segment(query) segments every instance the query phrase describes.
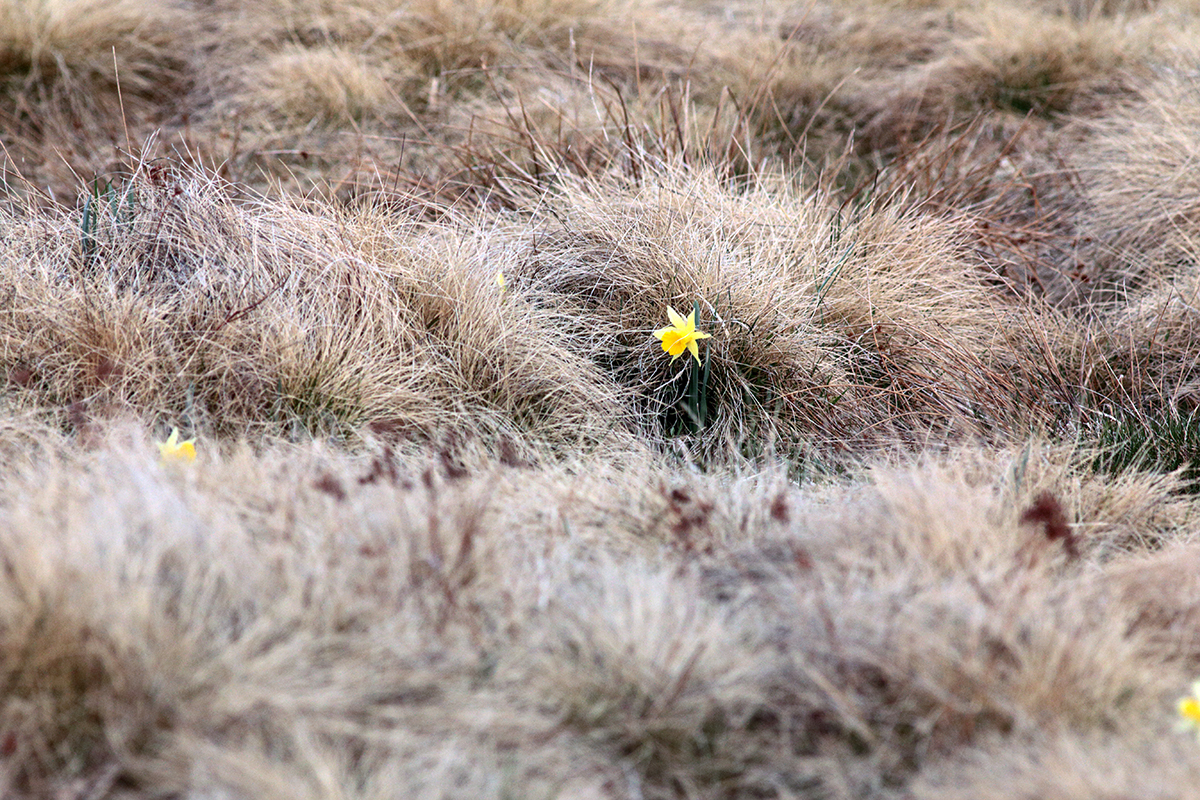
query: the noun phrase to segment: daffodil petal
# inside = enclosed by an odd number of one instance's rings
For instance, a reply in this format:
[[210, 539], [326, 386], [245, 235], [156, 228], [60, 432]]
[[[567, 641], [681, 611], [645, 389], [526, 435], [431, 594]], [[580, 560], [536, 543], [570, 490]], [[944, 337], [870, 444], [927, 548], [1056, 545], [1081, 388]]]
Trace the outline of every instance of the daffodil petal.
[[179, 433], [177, 428], [172, 428], [171, 433], [164, 442], [156, 443], [160, 453], [160, 458], [163, 462], [180, 460], [189, 461], [194, 461], [196, 457], [195, 444], [195, 438], [179, 441]]
[[674, 328], [682, 328], [686, 325], [685, 321], [673, 308], [668, 306], [668, 316]]

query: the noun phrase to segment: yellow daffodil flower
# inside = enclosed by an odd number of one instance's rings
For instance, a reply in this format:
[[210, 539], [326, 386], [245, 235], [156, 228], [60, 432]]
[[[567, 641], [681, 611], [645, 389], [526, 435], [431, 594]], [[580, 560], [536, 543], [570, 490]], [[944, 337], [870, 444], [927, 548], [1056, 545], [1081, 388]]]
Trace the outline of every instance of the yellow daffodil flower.
[[1176, 729], [1181, 732], [1195, 732], [1200, 740], [1200, 679], [1192, 684], [1192, 693], [1179, 699], [1177, 709], [1180, 719], [1176, 721]]
[[196, 459], [195, 442], [194, 438], [180, 442], [178, 429], [173, 427], [166, 441], [157, 443], [160, 453], [160, 459], [162, 463], [181, 461], [191, 462]]
[[499, 288], [502, 292], [506, 290], [506, 280], [502, 270], [498, 270], [495, 277], [495, 283]]
[[678, 314], [673, 308], [668, 307], [668, 315], [672, 325], [654, 332], [654, 336], [661, 340], [663, 350], [671, 355], [674, 361], [686, 350], [692, 354], [699, 364], [697, 340], [711, 337], [695, 329], [695, 310], [685, 319]]

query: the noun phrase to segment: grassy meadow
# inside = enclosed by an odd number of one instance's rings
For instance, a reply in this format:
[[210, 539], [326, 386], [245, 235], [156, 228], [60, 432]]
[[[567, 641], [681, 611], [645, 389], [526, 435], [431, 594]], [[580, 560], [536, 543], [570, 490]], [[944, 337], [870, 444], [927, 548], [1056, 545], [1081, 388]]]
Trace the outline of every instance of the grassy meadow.
[[[1164, 0], [0, 0], [0, 797], [15, 798], [630, 800], [1200, 798], [1200, 746], [1180, 703], [1200, 670], [1200, 2]], [[664, 348], [669, 308], [709, 335], [674, 359]], [[194, 442], [195, 460], [159, 453], [170, 433]]]

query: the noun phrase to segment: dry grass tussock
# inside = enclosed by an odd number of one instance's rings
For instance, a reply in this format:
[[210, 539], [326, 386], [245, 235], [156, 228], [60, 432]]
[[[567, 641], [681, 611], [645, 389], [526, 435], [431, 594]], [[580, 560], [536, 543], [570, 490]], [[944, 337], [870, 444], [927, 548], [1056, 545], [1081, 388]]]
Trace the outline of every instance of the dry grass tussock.
[[665, 323], [667, 306], [687, 312], [699, 303], [698, 325], [714, 335], [707, 343], [709, 439], [716, 445], [765, 437], [842, 448], [903, 440], [929, 433], [1011, 430], [1024, 422], [1015, 401], [1039, 368], [1007, 333], [1026, 323], [1027, 309], [1006, 308], [979, 283], [961, 256], [962, 230], [934, 218], [893, 209], [856, 215], [820, 192], [799, 192], [771, 179], [752, 189], [727, 189], [709, 177], [679, 176], [646, 182], [631, 191], [605, 184], [575, 183], [541, 198], [539, 224], [513, 283], [542, 304], [570, 317], [563, 325], [577, 348], [638, 394], [666, 431], [672, 429], [687, 387], [687, 362], [668, 362], [645, 345], [648, 332]]
[[197, 24], [185, 7], [128, 0], [113, 2], [92, 2], [88, 0], [35, 0], [31, 2], [6, 2], [0, 6], [0, 61], [5, 79], [26, 89], [37, 84], [41, 88], [62, 88], [64, 99], [73, 89], [78, 96], [92, 93], [84, 90], [104, 88], [115, 89], [118, 78], [122, 90], [132, 95], [160, 95], [173, 88], [162, 80], [169, 75], [171, 66], [179, 63], [189, 29]]
[[[1178, 702], [1199, 674], [1200, 341], [1194, 163], [1199, 6], [1189, 0], [694, 2], [591, 0], [178, 0], [170, 3], [0, 0], [0, 796], [19, 798], [569, 798], [606, 799], [1187, 797], [1200, 759], [1194, 733], [1176, 733]], [[710, 336], [674, 361], [655, 337], [673, 307]], [[195, 440], [196, 460], [163, 460], [157, 447], [171, 431]]]
[[1107, 393], [1122, 395], [1126, 404], [1175, 408], [1188, 415], [1200, 405], [1200, 388], [1195, 346], [1197, 338], [1195, 305], [1197, 288], [1196, 269], [1189, 266], [1185, 272], [1174, 279], [1157, 279], [1134, 294], [1127, 304], [1112, 313], [1100, 338], [1102, 358], [1095, 382], [1099, 386], [1111, 387]]
[[4, 218], [4, 358], [14, 407], [59, 406], [82, 418], [130, 409], [151, 417], [162, 414], [190, 426], [229, 436], [260, 428], [342, 434], [368, 426], [395, 436], [443, 436], [584, 444], [619, 437], [627, 427], [619, 387], [569, 347], [550, 314], [510, 296], [493, 284], [494, 271], [505, 268], [505, 253], [466, 233], [358, 213], [279, 202], [256, 207], [231, 203], [212, 181], [199, 181], [152, 164], [127, 181], [88, 201], [92, 223], [81, 230], [78, 213], [10, 211]]
[[1195, 127], [1200, 107], [1196, 98], [1197, 82], [1193, 67], [1186, 61], [1164, 65], [1154, 80], [1147, 82], [1138, 98], [1092, 124], [1095, 131], [1089, 147], [1079, 150], [1077, 161], [1087, 203], [1081, 223], [1095, 254], [1096, 282], [1110, 294], [1136, 287], [1147, 279], [1166, 277], [1194, 262], [1198, 213], [1191, 184], [1196, 142], [1186, 134]]
[[[797, 489], [776, 473], [746, 474], [733, 485], [643, 458], [618, 472], [581, 460], [568, 473], [492, 465], [450, 478], [435, 462], [405, 459], [381, 449], [355, 456], [320, 445], [205, 448], [196, 465], [157, 465], [143, 428], [120, 424], [106, 428], [93, 452], [83, 453], [50, 430], [4, 434], [10, 465], [0, 499], [6, 568], [3, 583], [5, 794], [99, 791], [121, 797], [169, 791], [194, 796], [503, 797], [520, 788], [551, 796], [863, 796], [960, 763], [962, 771], [999, 742], [1049, 737], [1101, 743], [1085, 755], [1098, 775], [1111, 768], [1104, 743], [1133, 741], [1160, 748], [1163, 708], [1198, 656], [1177, 620], [1192, 604], [1187, 593], [1158, 597], [1155, 616], [1138, 601], [1154, 563], [1097, 560], [1091, 534], [1059, 541], [1021, 512], [1036, 489], [1075, 515], [1070, 465], [1047, 449], [998, 459], [984, 452], [887, 470], [851, 490]], [[1151, 482], [1105, 491], [1147, 506], [1162, 503], [1164, 488]], [[1015, 477], [1018, 465], [1057, 461], [1039, 479]], [[629, 526], [594, 526], [620, 505]]]
[[0, 138], [0, 166], [6, 174], [14, 168], [38, 175], [51, 189], [74, 194], [81, 173], [91, 174], [114, 166], [114, 144], [143, 139], [168, 116], [175, 115], [179, 97], [188, 91], [191, 81], [190, 67], [201, 18], [190, 6], [134, 0], [33, 0], [6, 0], [0, 4], [0, 122], [5, 132]]

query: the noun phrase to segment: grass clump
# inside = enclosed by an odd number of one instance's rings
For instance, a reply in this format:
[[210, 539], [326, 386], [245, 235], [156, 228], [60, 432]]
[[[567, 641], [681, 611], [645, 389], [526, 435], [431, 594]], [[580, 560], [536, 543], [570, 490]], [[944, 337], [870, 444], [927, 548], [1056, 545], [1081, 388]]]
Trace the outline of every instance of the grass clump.
[[[643, 398], [643, 413], [667, 431], [686, 386], [686, 371], [657, 351], [647, 333], [665, 322], [667, 307], [697, 303], [709, 338], [703, 341], [710, 423], [703, 436], [708, 450], [755, 437], [834, 448], [902, 441], [917, 431], [972, 432], [1015, 425], [1019, 414], [1010, 404], [1013, 375], [999, 372], [1000, 365], [1018, 363], [986, 320], [1000, 321], [1005, 313], [975, 285], [957, 254], [958, 234], [953, 226], [889, 211], [855, 219], [818, 194], [807, 195], [769, 184], [738, 192], [704, 176], [681, 175], [626, 189], [579, 184], [568, 189], [529, 249], [529, 261], [518, 274], [543, 303], [576, 316], [577, 348]], [[921, 237], [921, 247], [911, 247], [909, 236]]]
[[85, 0], [38, 0], [28, 3], [6, 2], [0, 8], [0, 73], [5, 79], [5, 91], [35, 102], [40, 91], [43, 99], [80, 100], [81, 89], [103, 89], [114, 101], [117, 85], [132, 97], [160, 95], [178, 83], [182, 58], [178, 50], [185, 46], [187, 28], [196, 23], [185, 7], [172, 8], [135, 0], [104, 3]]
[[1124, 74], [1137, 60], [1137, 49], [1149, 46], [1116, 25], [1098, 19], [1080, 23], [1041, 15], [1004, 12], [983, 19], [978, 38], [970, 40], [942, 62], [932, 66], [931, 85], [952, 87], [957, 101], [975, 109], [986, 107], [1001, 112], [1048, 117], [1059, 116], [1071, 110], [1086, 112], [1101, 96], [1122, 91]]
[[1137, 290], [1148, 281], [1167, 278], [1193, 264], [1196, 212], [1191, 199], [1193, 141], [1182, 133], [1190, 128], [1197, 109], [1194, 80], [1183, 67], [1168, 66], [1142, 85], [1137, 97], [1117, 108], [1112, 115], [1094, 121], [1088, 146], [1079, 150], [1076, 161], [1087, 203], [1082, 212], [1081, 227], [1091, 241], [1091, 258], [1096, 268], [1095, 281], [1109, 298], [1113, 292]]
[[486, 428], [522, 441], [601, 441], [623, 431], [618, 389], [568, 351], [550, 328], [530, 339], [542, 315], [494, 287], [478, 245], [406, 224], [397, 228], [369, 212], [328, 218], [288, 203], [254, 209], [231, 203], [214, 183], [151, 168], [125, 183], [116, 204], [89, 200], [84, 209], [91, 221], [81, 237], [80, 212], [41, 214], [6, 220], [11, 251], [29, 253], [28, 268], [6, 275], [7, 294], [24, 299], [5, 314], [5, 366], [20, 406], [74, 408], [85, 415], [166, 414], [222, 434], [252, 428], [341, 435], [372, 424], [397, 434], [429, 438], [437, 428], [470, 438]]

